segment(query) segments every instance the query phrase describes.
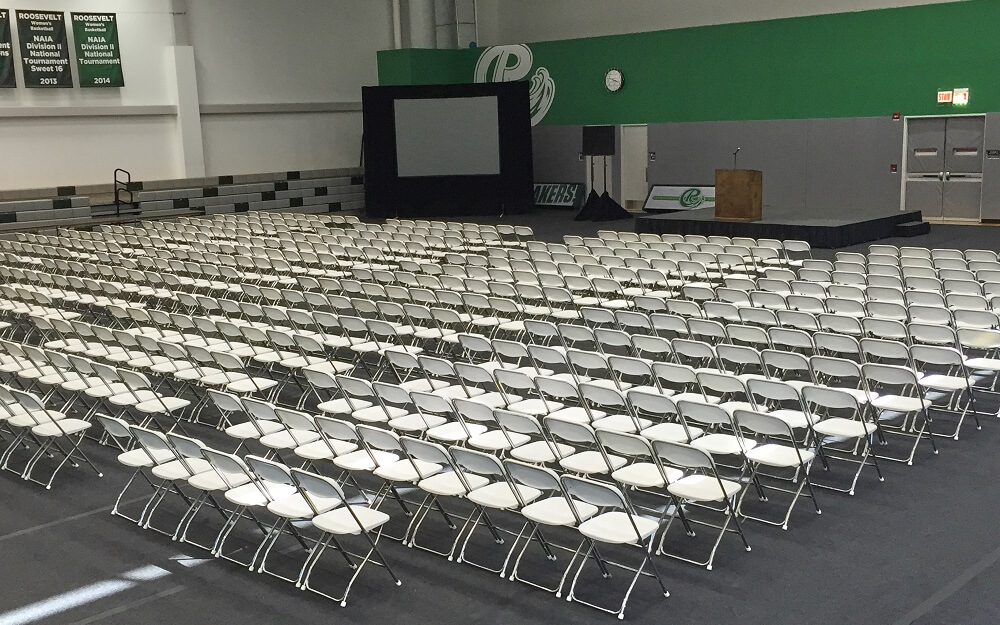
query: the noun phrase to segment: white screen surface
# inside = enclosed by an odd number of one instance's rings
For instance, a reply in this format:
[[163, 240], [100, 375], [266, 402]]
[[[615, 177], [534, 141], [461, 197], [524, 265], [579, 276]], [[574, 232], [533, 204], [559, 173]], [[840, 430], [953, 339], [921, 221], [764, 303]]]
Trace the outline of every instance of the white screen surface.
[[498, 104], [496, 96], [432, 99], [397, 99], [394, 104], [398, 177], [480, 175], [500, 175]]

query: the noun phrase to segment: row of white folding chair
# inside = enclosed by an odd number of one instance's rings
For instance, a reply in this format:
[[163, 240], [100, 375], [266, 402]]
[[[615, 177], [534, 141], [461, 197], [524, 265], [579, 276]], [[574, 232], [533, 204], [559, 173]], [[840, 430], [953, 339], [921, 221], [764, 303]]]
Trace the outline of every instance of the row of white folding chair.
[[[14, 469], [22, 478], [51, 488], [57, 474], [68, 464], [78, 468], [77, 459], [85, 462], [100, 477], [104, 476], [79, 447], [91, 424], [89, 420], [67, 416], [64, 412], [46, 407], [46, 400], [31, 392], [0, 383], [0, 439], [10, 437], [0, 455], [0, 469], [7, 470], [12, 469], [10, 462], [21, 450], [31, 450], [30, 443], [35, 447], [28, 456], [20, 470]], [[51, 458], [57, 462], [46, 479], [35, 478], [35, 470], [45, 458]], [[7, 373], [12, 367], [13, 357], [0, 357], [0, 371]]]
[[[172, 433], [165, 434], [127, 424], [112, 417], [102, 416], [101, 421], [109, 435], [120, 445], [119, 463], [137, 470], [119, 496], [119, 503], [136, 476], [141, 474], [152, 483], [157, 480], [153, 494], [137, 519], [128, 518], [115, 507], [116, 514], [179, 540], [209, 549], [213, 555], [227, 559], [259, 572], [267, 572], [344, 605], [359, 571], [369, 562], [385, 568], [397, 586], [401, 584], [378, 549], [377, 542], [390, 516], [367, 505], [352, 503], [339, 482], [318, 473], [288, 466], [263, 457], [248, 455], [245, 459], [209, 447], [199, 440]], [[367, 554], [356, 562], [344, 552], [354, 572], [341, 596], [332, 596], [309, 585], [313, 570], [329, 545], [343, 551], [340, 541], [353, 535], [364, 537]], [[302, 546], [307, 555], [297, 576], [291, 579], [266, 570], [267, 558], [280, 537], [285, 534], [293, 536]], [[240, 561], [237, 556], [238, 550], [226, 551], [226, 544], [242, 518], [252, 518], [264, 535], [249, 561]], [[199, 511], [206, 503], [218, 509], [225, 519], [212, 545], [200, 545], [187, 537], [190, 528]], [[152, 522], [154, 512], [171, 492], [181, 493], [187, 506], [178, 524], [172, 531], [157, 528]], [[320, 536], [307, 539], [295, 526], [319, 529]], [[268, 528], [262, 524], [258, 515], [268, 511], [274, 519]], [[184, 494], [185, 490], [198, 493], [193, 499]], [[217, 500], [221, 494], [229, 507]]]
[[[702, 399], [692, 404], [693, 395], [678, 395], [679, 403], [655, 390], [633, 389], [624, 394], [607, 387], [585, 383], [580, 385], [575, 407], [568, 407], [554, 399], [573, 400], [575, 392], [558, 389], [561, 381], [545, 377], [535, 377], [535, 388], [540, 397], [550, 395], [549, 401], [522, 400], [507, 407], [494, 409], [492, 419], [505, 437], [492, 436], [484, 431], [467, 438], [465, 444], [492, 453], [503, 453], [524, 461], [557, 463], [562, 469], [585, 475], [608, 474], [616, 480], [630, 474], [617, 463], [623, 459], [616, 457], [613, 463], [607, 455], [601, 456], [585, 451], [571, 451], [582, 442], [592, 447], [601, 442], [602, 435], [629, 438], [622, 431], [638, 432], [649, 441], [646, 446], [665, 441], [685, 441], [721, 453], [738, 455], [752, 445], [739, 444], [722, 450], [718, 441], [721, 435], [708, 436], [699, 444], [704, 428], [718, 423], [707, 419], [698, 408], [721, 410]], [[417, 405], [438, 415], [453, 412], [466, 422], [490, 422], [490, 410], [475, 399], [451, 398], [452, 409], [445, 400], [415, 391], [412, 396]], [[794, 388], [775, 382], [768, 383], [786, 389], [776, 395], [773, 389], [763, 394], [782, 400], [794, 399], [800, 406], [795, 410], [783, 410], [781, 423], [790, 441], [796, 440], [790, 430], [812, 427]], [[338, 378], [350, 397], [363, 401], [381, 393], [377, 384], [373, 390], [362, 381]], [[841, 418], [836, 423], [842, 436], [847, 432], [847, 438], [863, 438], [875, 429], [858, 421], [854, 429]], [[383, 420], [390, 417], [382, 409], [364, 408], [365, 417], [370, 418], [377, 412]], [[589, 401], [619, 416], [604, 416], [589, 407]], [[674, 415], [674, 420], [654, 423], [641, 414], [662, 419], [663, 415]], [[687, 409], [692, 411], [692, 417], [701, 427], [685, 422], [683, 415]], [[433, 431], [447, 426], [426, 430], [431, 439], [440, 440]], [[723, 403], [733, 413], [739, 402]], [[786, 525], [794, 499], [781, 523]], [[786, 423], [793, 413], [799, 415], [791, 425]], [[349, 390], [352, 385], [361, 385], [363, 390]], [[643, 486], [625, 481], [625, 487]], [[860, 411], [856, 411], [855, 419], [863, 419]], [[748, 406], [756, 408], [750, 395]], [[712, 374], [698, 374], [698, 380]], [[774, 462], [769, 466], [790, 466]], [[412, 417], [397, 417], [400, 422]], [[678, 411], [677, 405], [688, 407]], [[856, 474], [851, 489], [858, 479]]]
[[968, 260], [998, 260], [997, 252], [991, 250], [975, 249], [970, 250], [944, 249], [933, 249], [918, 247], [899, 247], [882, 244], [873, 244], [868, 247], [870, 254], [879, 254], [902, 257], [931, 258], [964, 258]]
[[84, 414], [84, 419], [88, 421], [103, 404], [109, 410], [126, 411], [135, 415], [136, 422], [163, 427], [158, 418], [172, 424], [177, 420], [175, 415], [191, 405], [187, 399], [160, 392], [145, 374], [118, 365], [127, 364], [127, 356], [132, 355], [114, 344], [73, 342], [69, 341], [43, 348], [6, 341], [0, 341], [3, 350], [1, 372], [18, 379], [28, 390], [39, 389], [45, 391], [45, 398], [61, 398], [64, 402], [59, 412], [70, 410], [77, 401], [85, 397], [95, 401]]

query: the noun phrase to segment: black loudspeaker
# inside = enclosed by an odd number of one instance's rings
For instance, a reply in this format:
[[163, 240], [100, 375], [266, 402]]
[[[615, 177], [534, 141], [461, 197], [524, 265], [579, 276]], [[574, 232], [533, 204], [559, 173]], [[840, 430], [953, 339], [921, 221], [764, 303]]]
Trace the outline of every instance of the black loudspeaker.
[[615, 126], [584, 126], [582, 138], [582, 151], [585, 156], [611, 156], [615, 155]]

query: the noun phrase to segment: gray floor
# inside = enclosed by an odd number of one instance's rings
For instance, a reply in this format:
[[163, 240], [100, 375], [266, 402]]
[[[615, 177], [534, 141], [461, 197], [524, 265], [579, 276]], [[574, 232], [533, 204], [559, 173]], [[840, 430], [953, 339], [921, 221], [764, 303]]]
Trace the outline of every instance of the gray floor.
[[[939, 440], [940, 455], [933, 455], [925, 445], [913, 466], [884, 463], [885, 483], [865, 475], [854, 497], [821, 490], [822, 515], [813, 514], [807, 501], [800, 502], [788, 531], [752, 523], [745, 527], [754, 551], [745, 553], [734, 538], [725, 540], [713, 572], [668, 560], [657, 561], [672, 597], [662, 598], [651, 580], [640, 580], [627, 615], [628, 622], [727, 625], [814, 623], [945, 624], [993, 624], [1000, 616], [1000, 600], [993, 593], [1000, 578], [1000, 539], [995, 529], [1000, 507], [996, 478], [1000, 471], [1000, 426], [996, 401], [986, 401], [981, 432], [967, 424], [960, 441]], [[385, 541], [382, 549], [404, 584], [395, 588], [381, 569], [365, 568], [346, 608], [295, 588], [290, 584], [220, 560], [199, 561], [206, 553], [111, 516], [108, 510], [130, 473], [115, 463], [113, 452], [92, 442], [85, 447], [106, 474], [100, 479], [83, 468], [64, 472], [51, 492], [4, 472], [0, 482], [0, 623], [111, 624], [240, 623], [244, 624], [411, 623], [609, 623], [613, 618], [471, 567]], [[630, 221], [576, 225], [565, 212], [549, 211], [507, 220], [532, 225], [541, 238], [558, 239], [563, 233], [588, 234], [603, 228], [630, 230]], [[907, 244], [997, 249], [995, 229], [936, 225], [929, 236], [906, 240]], [[222, 522], [217, 513], [205, 510], [195, 531], [200, 540], [212, 535]], [[301, 562], [302, 552], [291, 540], [281, 543], [288, 553], [274, 562], [288, 572]], [[345, 582], [343, 561], [331, 553], [322, 566], [331, 583]], [[167, 499], [158, 522], [168, 526], [184, 507], [175, 499]], [[585, 588], [594, 593], [621, 586], [621, 575], [608, 582], [587, 579]], [[154, 579], [126, 581], [127, 574], [151, 565]], [[217, 434], [203, 426], [190, 426], [191, 433], [222, 444]], [[553, 566], [538, 558], [527, 569], [541, 576]], [[477, 541], [477, 556], [496, 553], [490, 541]], [[248, 525], [236, 534], [251, 544], [258, 536]], [[130, 492], [137, 498], [149, 492], [138, 485]], [[387, 505], [396, 523], [403, 520], [398, 510]], [[71, 598], [93, 599], [73, 608]], [[431, 532], [431, 540], [446, 538], [445, 532]], [[54, 605], [66, 610], [55, 614], [44, 612]]]

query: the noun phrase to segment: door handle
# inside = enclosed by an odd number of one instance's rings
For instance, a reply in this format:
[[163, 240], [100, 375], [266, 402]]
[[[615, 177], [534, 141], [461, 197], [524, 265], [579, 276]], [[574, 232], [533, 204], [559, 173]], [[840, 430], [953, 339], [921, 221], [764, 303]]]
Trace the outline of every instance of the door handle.
[[942, 178], [946, 181], [950, 180], [951, 175], [950, 172], [946, 172], [948, 171], [944, 172], [944, 178]]

